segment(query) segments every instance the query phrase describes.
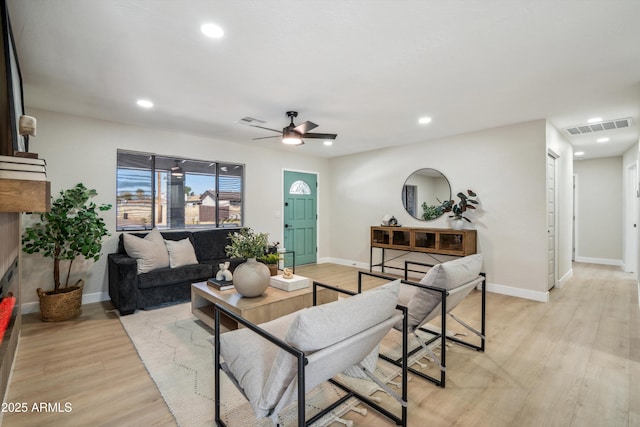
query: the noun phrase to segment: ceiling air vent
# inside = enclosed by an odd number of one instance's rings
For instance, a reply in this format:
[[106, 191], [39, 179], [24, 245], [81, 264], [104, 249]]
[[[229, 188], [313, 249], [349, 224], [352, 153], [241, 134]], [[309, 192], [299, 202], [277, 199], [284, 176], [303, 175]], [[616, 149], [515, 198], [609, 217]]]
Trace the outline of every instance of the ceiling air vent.
[[247, 116], [238, 121], [239, 123], [247, 125], [263, 124], [266, 123], [265, 121], [255, 118]]
[[632, 118], [624, 118], [596, 123], [592, 123], [565, 128], [566, 132], [571, 135], [577, 135], [596, 132], [607, 130], [611, 130], [630, 127], [632, 124]]

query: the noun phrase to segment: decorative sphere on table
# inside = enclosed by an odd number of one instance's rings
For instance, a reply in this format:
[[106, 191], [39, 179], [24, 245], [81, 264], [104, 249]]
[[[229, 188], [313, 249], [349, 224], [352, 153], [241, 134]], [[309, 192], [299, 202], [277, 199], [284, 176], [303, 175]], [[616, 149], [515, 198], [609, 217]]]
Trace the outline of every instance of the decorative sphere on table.
[[263, 294], [268, 287], [270, 282], [270, 273], [268, 267], [254, 258], [249, 258], [246, 262], [239, 265], [236, 268], [233, 275], [233, 284], [236, 291], [244, 297], [257, 297]]

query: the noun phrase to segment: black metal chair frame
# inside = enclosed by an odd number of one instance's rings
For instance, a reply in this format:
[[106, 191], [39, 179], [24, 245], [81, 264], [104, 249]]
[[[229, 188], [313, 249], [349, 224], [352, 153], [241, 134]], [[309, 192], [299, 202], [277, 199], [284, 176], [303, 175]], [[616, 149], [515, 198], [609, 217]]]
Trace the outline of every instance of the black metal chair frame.
[[[305, 420], [305, 367], [308, 362], [303, 352], [295, 348], [233, 312], [216, 303], [214, 309], [215, 328], [214, 332], [215, 346], [214, 354], [215, 366], [214, 386], [215, 394], [214, 402], [215, 410], [215, 421], [217, 426], [226, 427], [220, 416], [221, 397], [220, 392], [220, 372], [222, 368], [220, 350], [220, 325], [221, 315], [227, 316], [294, 356], [297, 360], [297, 398], [298, 426], [309, 426], [350, 398], [354, 397], [403, 427], [407, 427], [407, 408], [408, 394], [407, 377], [408, 373], [407, 354], [408, 342], [407, 333], [403, 335], [401, 364], [394, 363], [402, 368], [401, 398], [405, 404], [401, 405], [401, 417], [397, 416], [365, 396], [353, 390], [333, 379], [328, 380], [347, 393], [347, 394], [308, 420]], [[356, 295], [357, 293], [313, 281], [313, 306], [317, 305], [317, 287], [323, 287], [341, 293], [349, 295]], [[403, 331], [408, 330], [407, 308], [399, 305], [395, 307], [403, 312]]]
[[[481, 297], [481, 316], [480, 345], [475, 344], [446, 334], [447, 314], [446, 298], [450, 293], [446, 290], [441, 288], [425, 285], [408, 280], [408, 271], [423, 272], [418, 270], [410, 270], [408, 265], [417, 265], [427, 267], [432, 267], [436, 265], [427, 263], [406, 260], [404, 267], [404, 278], [401, 282], [408, 285], [419, 287], [438, 293], [442, 302], [440, 315], [441, 319], [441, 333], [421, 327], [416, 329], [435, 335], [424, 343], [428, 345], [440, 339], [441, 354], [440, 359], [440, 378], [433, 377], [414, 368], [408, 367], [408, 371], [445, 389], [446, 377], [446, 341], [448, 340], [472, 349], [483, 352], [485, 351], [486, 329], [486, 273], [481, 272], [480, 274], [483, 278], [482, 282]], [[398, 279], [395, 277], [371, 272], [359, 271], [358, 280], [358, 293], [362, 292], [362, 276], [369, 276], [382, 279], [391, 280]], [[398, 366], [404, 363], [401, 359], [394, 359], [380, 353], [379, 357]], [[407, 356], [411, 356], [423, 348], [420, 346], [408, 352]], [[408, 327], [405, 327], [403, 333], [406, 339], [407, 331]]]

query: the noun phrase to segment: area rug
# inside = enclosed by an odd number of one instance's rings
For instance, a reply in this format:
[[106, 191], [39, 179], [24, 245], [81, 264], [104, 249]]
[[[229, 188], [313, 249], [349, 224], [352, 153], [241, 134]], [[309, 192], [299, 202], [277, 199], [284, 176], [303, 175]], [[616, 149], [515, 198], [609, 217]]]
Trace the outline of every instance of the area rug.
[[[193, 427], [214, 425], [214, 383], [213, 348], [207, 339], [213, 335], [213, 331], [192, 315], [190, 302], [152, 310], [139, 310], [131, 315], [120, 317], [121, 323], [128, 334], [149, 374], [154, 381], [179, 426]], [[264, 427], [273, 425], [269, 419], [256, 420], [248, 402], [223, 374], [221, 384], [221, 393], [223, 397], [222, 418], [228, 426], [255, 426]], [[328, 382], [307, 394], [307, 419], [344, 394], [342, 390]], [[350, 399], [314, 425], [321, 426], [343, 421], [340, 417], [353, 410], [363, 415], [367, 412], [357, 399]], [[389, 401], [388, 396], [372, 381], [355, 379], [341, 375], [339, 379], [346, 382], [363, 394], [375, 396], [381, 402]], [[391, 385], [399, 373], [399, 368], [381, 361], [376, 370], [376, 375]], [[296, 425], [295, 404], [281, 412], [280, 426]], [[391, 341], [381, 347], [393, 350], [395, 344]]]

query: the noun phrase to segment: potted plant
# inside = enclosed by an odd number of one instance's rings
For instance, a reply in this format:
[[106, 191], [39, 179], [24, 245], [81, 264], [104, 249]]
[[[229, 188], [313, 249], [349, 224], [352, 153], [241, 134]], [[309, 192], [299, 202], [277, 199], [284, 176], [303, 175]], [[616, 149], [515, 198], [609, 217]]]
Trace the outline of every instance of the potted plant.
[[441, 207], [443, 212], [450, 212], [454, 213], [448, 217], [453, 218], [453, 229], [463, 229], [463, 220], [471, 223], [470, 219], [463, 215], [468, 209], [475, 210], [478, 202], [476, 198], [477, 194], [468, 188], [467, 194], [460, 192], [456, 196], [460, 199], [456, 204], [454, 200], [444, 201]]
[[[77, 316], [81, 313], [82, 291], [85, 281], [81, 279], [72, 286], [69, 286], [71, 268], [75, 259], [80, 256], [95, 262], [100, 258], [103, 237], [110, 235], [100, 212], [112, 209], [110, 204], [97, 205], [89, 200], [98, 194], [95, 189], [88, 189], [81, 182], [74, 187], [60, 192], [60, 197], [52, 202], [51, 211], [38, 214], [40, 222], [26, 228], [22, 238], [23, 251], [30, 254], [38, 253], [53, 259], [53, 274], [54, 290], [44, 292], [41, 288], [37, 289], [43, 321], [63, 321]], [[60, 264], [62, 260], [69, 261], [64, 284], [60, 281]]]
[[255, 233], [251, 228], [243, 228], [239, 232], [235, 232], [229, 235], [230, 245], [226, 245], [226, 254], [232, 258], [245, 258], [246, 262], [238, 265], [234, 271], [233, 282], [235, 288], [238, 293], [245, 297], [256, 297], [261, 295], [269, 285], [270, 277], [269, 269], [262, 263], [258, 262], [256, 258], [264, 255], [268, 244], [268, 233]]
[[267, 265], [269, 269], [271, 277], [277, 275], [278, 265], [280, 258], [279, 254], [275, 253], [268, 253], [257, 258], [257, 260]]

